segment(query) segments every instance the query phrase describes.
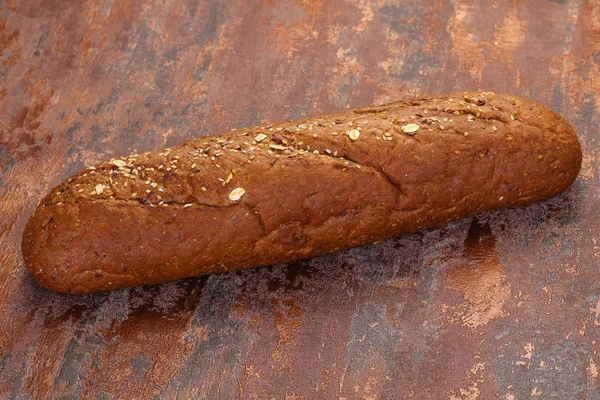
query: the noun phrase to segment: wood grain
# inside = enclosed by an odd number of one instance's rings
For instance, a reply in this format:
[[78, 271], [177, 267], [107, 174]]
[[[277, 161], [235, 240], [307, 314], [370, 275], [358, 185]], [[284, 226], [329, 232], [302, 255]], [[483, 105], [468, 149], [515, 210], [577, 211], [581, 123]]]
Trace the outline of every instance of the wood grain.
[[[600, 55], [600, 3], [594, 0], [468, 1], [317, 0], [277, 1], [28, 1], [8, 0], [0, 4], [0, 368], [0, 398], [226, 398], [347, 399], [428, 398], [594, 398], [600, 396], [598, 371], [600, 338], [600, 200], [598, 190]], [[568, 193], [541, 204], [490, 213], [374, 245], [295, 263], [90, 296], [59, 295], [40, 288], [25, 270], [19, 250], [25, 221], [48, 189], [82, 167], [107, 158], [176, 144], [190, 138], [254, 124], [377, 104], [411, 96], [480, 88], [523, 95], [543, 102], [564, 115], [577, 129], [584, 152], [583, 172]]]

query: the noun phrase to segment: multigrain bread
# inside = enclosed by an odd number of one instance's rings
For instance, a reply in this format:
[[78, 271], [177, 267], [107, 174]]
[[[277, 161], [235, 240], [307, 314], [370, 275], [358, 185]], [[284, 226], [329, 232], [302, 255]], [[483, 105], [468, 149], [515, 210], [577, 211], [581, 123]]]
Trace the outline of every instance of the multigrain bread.
[[87, 293], [161, 282], [198, 275], [275, 264], [371, 243], [393, 236], [441, 224], [475, 213], [499, 207], [517, 206], [552, 197], [567, 188], [579, 173], [582, 155], [576, 133], [566, 121], [544, 105], [516, 96], [486, 92], [464, 92], [409, 100], [378, 107], [354, 110], [265, 126], [257, 126], [193, 140], [173, 148], [119, 158], [84, 169], [53, 189], [42, 201], [26, 225], [22, 246], [25, 263], [41, 285], [59, 292]]

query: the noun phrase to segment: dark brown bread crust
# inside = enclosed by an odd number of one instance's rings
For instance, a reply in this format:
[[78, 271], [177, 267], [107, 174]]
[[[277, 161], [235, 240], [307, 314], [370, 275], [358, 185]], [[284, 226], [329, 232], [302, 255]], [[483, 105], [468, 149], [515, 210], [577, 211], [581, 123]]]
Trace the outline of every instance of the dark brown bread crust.
[[411, 100], [383, 106], [228, 132], [220, 135], [196, 139], [175, 148], [115, 159], [81, 171], [48, 193], [27, 224], [23, 239], [23, 255], [26, 264], [42, 286], [61, 292], [88, 293], [144, 284], [151, 284], [203, 274], [279, 263], [375, 242], [404, 233], [430, 227], [493, 208], [521, 205], [552, 197], [567, 188], [579, 173], [582, 155], [576, 134], [565, 120], [541, 104], [515, 96], [485, 92], [465, 92]]

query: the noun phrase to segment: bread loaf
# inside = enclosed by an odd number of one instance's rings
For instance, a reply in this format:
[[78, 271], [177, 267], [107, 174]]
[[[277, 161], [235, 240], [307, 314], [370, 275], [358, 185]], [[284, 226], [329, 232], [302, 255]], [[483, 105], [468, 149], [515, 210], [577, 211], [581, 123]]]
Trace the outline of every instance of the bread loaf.
[[576, 133], [565, 120], [545, 106], [517, 96], [484, 92], [465, 92], [414, 99], [381, 106], [232, 131], [215, 136], [197, 138], [174, 148], [117, 158], [82, 170], [52, 190], [42, 201], [26, 225], [22, 245], [24, 262], [41, 285], [59, 292], [88, 293], [138, 285], [151, 284], [198, 275], [280, 263], [376, 242], [393, 236], [442, 224], [471, 214], [495, 208], [521, 205], [552, 197], [567, 188], [579, 173], [582, 156]]

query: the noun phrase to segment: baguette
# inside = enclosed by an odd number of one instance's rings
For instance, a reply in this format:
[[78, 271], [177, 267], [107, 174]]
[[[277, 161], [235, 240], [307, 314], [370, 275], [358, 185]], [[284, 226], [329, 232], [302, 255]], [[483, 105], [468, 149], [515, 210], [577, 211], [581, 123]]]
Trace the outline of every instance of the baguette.
[[82, 170], [52, 190], [42, 201], [26, 225], [22, 245], [25, 264], [42, 286], [59, 292], [88, 293], [162, 282], [199, 275], [274, 264], [377, 242], [386, 238], [434, 226], [489, 209], [522, 205], [552, 197], [567, 188], [579, 174], [582, 159], [581, 148], [573, 128], [560, 116], [539, 103], [516, 96], [486, 92], [463, 92], [409, 100], [381, 106], [232, 131], [215, 136], [198, 138], [173, 148], [113, 159]]

